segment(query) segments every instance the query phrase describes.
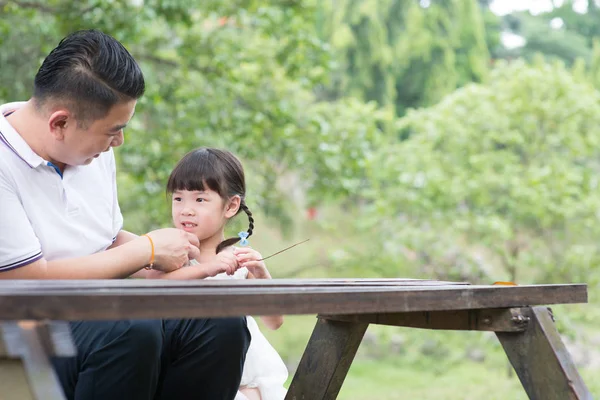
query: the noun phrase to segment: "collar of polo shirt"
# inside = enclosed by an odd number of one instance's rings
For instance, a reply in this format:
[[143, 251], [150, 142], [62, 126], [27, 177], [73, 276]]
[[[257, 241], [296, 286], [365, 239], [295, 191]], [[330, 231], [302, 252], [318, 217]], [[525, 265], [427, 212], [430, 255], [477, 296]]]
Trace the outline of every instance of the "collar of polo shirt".
[[0, 113], [3, 117], [0, 121], [0, 140], [10, 148], [14, 153], [31, 167], [35, 168], [42, 164], [46, 164], [46, 161], [31, 149], [31, 148], [25, 141], [13, 128], [6, 119], [8, 115], [25, 104], [24, 102], [17, 102], [13, 103], [10, 103], [0, 106]]

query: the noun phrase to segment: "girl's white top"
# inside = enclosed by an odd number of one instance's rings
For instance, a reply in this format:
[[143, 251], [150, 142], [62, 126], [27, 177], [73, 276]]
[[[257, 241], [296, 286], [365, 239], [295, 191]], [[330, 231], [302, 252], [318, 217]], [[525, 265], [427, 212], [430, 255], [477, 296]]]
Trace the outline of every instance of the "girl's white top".
[[[262, 400], [283, 400], [286, 394], [286, 390], [284, 384], [288, 377], [287, 367], [277, 352], [270, 344], [260, 330], [255, 320], [251, 316], [247, 316], [247, 324], [251, 337], [251, 342], [246, 357], [240, 387], [257, 388], [260, 392]], [[249, 271], [245, 268], [240, 268], [232, 276], [222, 273], [205, 279], [246, 279]], [[238, 398], [243, 399], [242, 394]]]

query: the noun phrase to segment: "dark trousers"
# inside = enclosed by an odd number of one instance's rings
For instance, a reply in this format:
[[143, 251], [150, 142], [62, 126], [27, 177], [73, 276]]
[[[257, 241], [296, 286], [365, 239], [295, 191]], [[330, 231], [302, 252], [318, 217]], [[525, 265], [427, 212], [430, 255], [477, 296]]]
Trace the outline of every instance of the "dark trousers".
[[188, 399], [201, 400], [234, 400], [241, 379], [244, 360], [251, 339], [244, 317], [236, 318], [181, 320], [92, 321], [70, 323], [73, 336], [78, 352], [76, 357], [52, 359], [53, 364], [68, 400], [165, 400], [169, 399], [184, 400]]

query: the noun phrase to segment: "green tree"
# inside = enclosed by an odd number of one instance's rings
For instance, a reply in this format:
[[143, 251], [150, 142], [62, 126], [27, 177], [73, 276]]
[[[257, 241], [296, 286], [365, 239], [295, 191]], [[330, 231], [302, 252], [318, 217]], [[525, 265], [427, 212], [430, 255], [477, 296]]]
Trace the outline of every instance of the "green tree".
[[[499, 52], [498, 57], [524, 57], [531, 60], [535, 53], [540, 53], [551, 59], [560, 59], [570, 65], [580, 58], [589, 63], [591, 60], [594, 41], [600, 37], [600, 27], [597, 22], [600, 16], [600, 6], [593, 0], [587, 1], [587, 9], [584, 13], [574, 8], [574, 1], [568, 0], [555, 7], [550, 11], [533, 16], [528, 12], [522, 12], [510, 14], [504, 17], [504, 29], [525, 37], [526, 43], [522, 48]], [[552, 22], [560, 22], [560, 27], [552, 27]]]
[[425, 8], [416, 1], [396, 0], [328, 0], [319, 3], [319, 25], [322, 37], [330, 43], [339, 56], [338, 73], [327, 95], [334, 97], [348, 95], [375, 102], [402, 115], [407, 108], [432, 105], [449, 93], [468, 82], [481, 81], [486, 74], [489, 58], [486, 39], [493, 43], [493, 37], [486, 38], [482, 10], [476, 0], [431, 1]]
[[434, 107], [411, 111], [396, 126], [408, 140], [384, 147], [372, 165], [372, 202], [364, 213], [379, 230], [377, 237], [384, 238], [379, 251], [388, 257], [382, 263], [401, 260], [415, 261], [420, 273], [487, 282], [506, 279], [522, 281], [587, 281], [589, 273], [600, 260], [600, 234], [599, 223], [600, 196], [598, 174], [600, 168], [600, 93], [585, 80], [573, 77], [563, 65], [539, 62], [532, 66], [520, 61], [498, 66], [486, 84], [473, 84], [458, 90]]
[[550, 60], [561, 60], [569, 65], [573, 64], [579, 57], [588, 63], [591, 59], [591, 47], [587, 37], [583, 35], [575, 29], [571, 29], [566, 24], [559, 28], [551, 26], [551, 20], [556, 17], [549, 13], [533, 16], [527, 12], [509, 14], [505, 19], [505, 24], [508, 30], [523, 37], [525, 41], [525, 46], [498, 52], [497, 56], [503, 58], [513, 58], [522, 57], [531, 61], [536, 54], [542, 54]]
[[289, 189], [285, 185], [286, 174], [295, 174], [310, 198], [345, 196], [360, 186], [366, 160], [381, 136], [377, 125], [390, 116], [357, 100], [321, 101], [312, 93], [316, 87], [324, 85], [329, 75], [330, 57], [327, 47], [315, 34], [315, 9], [310, 1], [254, 0], [206, 1], [192, 4], [182, 0], [133, 2], [85, 0], [74, 3], [66, 0], [36, 1], [0, 0], [0, 101], [30, 96], [33, 76], [43, 56], [66, 34], [77, 29], [95, 27], [120, 39], [141, 63], [148, 82], [146, 95], [138, 102], [136, 115], [125, 135], [126, 145], [117, 151], [122, 209], [126, 217], [126, 227], [138, 232], [168, 223], [170, 218], [163, 188], [173, 165], [185, 152], [202, 145], [227, 147], [239, 155], [247, 163], [251, 202], [285, 226], [289, 226]]

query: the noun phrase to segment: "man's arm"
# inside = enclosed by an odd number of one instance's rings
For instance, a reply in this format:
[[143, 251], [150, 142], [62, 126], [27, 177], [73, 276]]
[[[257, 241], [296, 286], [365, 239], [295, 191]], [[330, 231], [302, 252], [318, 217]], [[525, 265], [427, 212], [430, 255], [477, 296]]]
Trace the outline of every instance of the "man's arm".
[[[135, 234], [125, 230], [120, 230], [115, 240], [108, 250], [115, 248], [139, 238], [139, 236]], [[140, 269], [128, 277], [139, 279], [161, 279], [165, 273], [157, 270], [151, 271], [144, 269]]]
[[[49, 261], [43, 258], [42, 247], [15, 190], [14, 183], [0, 171], [0, 279], [97, 279], [126, 278], [141, 269], [151, 261], [152, 248], [150, 239], [146, 237], [135, 238], [133, 234], [120, 232], [109, 250], [90, 255]], [[165, 271], [174, 271], [191, 258], [199, 257], [198, 238], [191, 234], [174, 228], [167, 228], [154, 231], [148, 234], [152, 239], [154, 247], [154, 259], [156, 268]], [[61, 240], [58, 236], [55, 240]]]
[[[156, 270], [151, 270], [141, 269], [132, 274], [129, 278], [142, 279], [164, 279], [177, 280], [202, 279], [211, 276], [201, 268], [193, 267], [187, 267], [185, 268], [181, 268], [175, 271], [168, 273]], [[118, 234], [115, 240], [109, 249], [115, 248], [139, 238], [139, 236], [128, 231], [121, 230]]]
[[[0, 279], [115, 279], [128, 277], [148, 264], [151, 258], [151, 249], [150, 240], [146, 237], [140, 237], [102, 252], [87, 256], [49, 261], [42, 258], [32, 263], [11, 270], [0, 272]], [[156, 266], [165, 271], [175, 271], [191, 258], [199, 257], [198, 240], [195, 236], [181, 230], [173, 228], [166, 228], [154, 231], [148, 234], [154, 243]], [[126, 235], [120, 239], [127, 239]]]
[[125, 230], [120, 230], [116, 237], [115, 241], [109, 246], [107, 250], [112, 249], [139, 238], [139, 236], [135, 234]]
[[0, 279], [103, 279], [124, 278], [129, 276], [141, 269], [149, 262], [151, 254], [150, 241], [146, 238], [137, 238], [121, 245], [102, 252], [87, 256], [58, 260], [48, 261], [43, 258], [25, 266], [6, 271], [0, 273]]

